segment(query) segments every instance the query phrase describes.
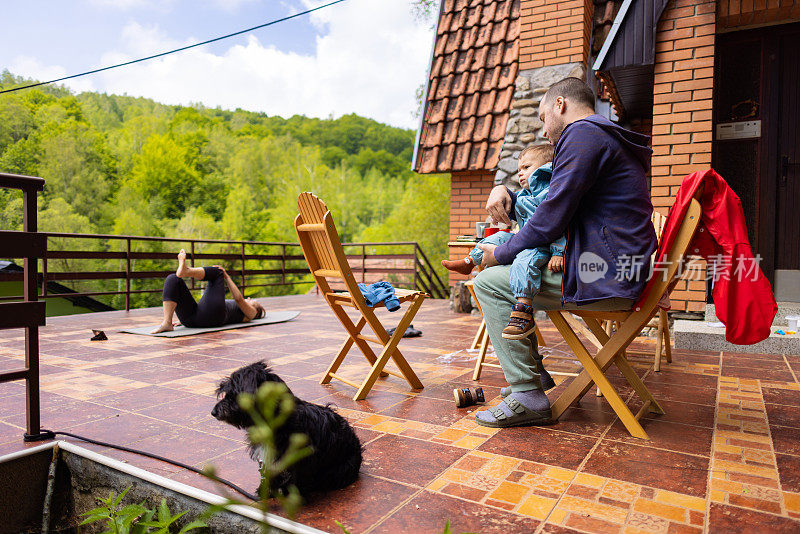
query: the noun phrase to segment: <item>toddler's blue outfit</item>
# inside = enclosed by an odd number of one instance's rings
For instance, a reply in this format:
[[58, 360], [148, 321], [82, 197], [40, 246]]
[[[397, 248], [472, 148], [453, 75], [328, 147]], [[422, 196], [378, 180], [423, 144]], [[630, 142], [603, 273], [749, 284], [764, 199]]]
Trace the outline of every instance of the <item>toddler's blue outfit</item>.
[[[510, 273], [510, 285], [515, 298], [532, 298], [539, 292], [541, 284], [541, 271], [547, 264], [551, 256], [563, 256], [567, 238], [563, 236], [548, 246], [522, 250], [513, 260]], [[540, 204], [547, 198], [552, 172], [552, 163], [547, 163], [534, 171], [528, 179], [528, 186], [518, 193], [513, 217], [521, 228], [526, 224]], [[500, 245], [510, 240], [513, 234], [506, 232], [498, 232], [480, 241], [485, 244]], [[481, 263], [483, 256], [483, 251], [475, 247], [469, 254], [477, 266]]]
[[383, 281], [379, 281], [368, 286], [362, 282], [357, 284], [362, 293], [368, 306], [374, 307], [383, 302], [390, 312], [397, 311], [400, 307], [399, 299], [396, 297], [394, 288], [387, 282]]

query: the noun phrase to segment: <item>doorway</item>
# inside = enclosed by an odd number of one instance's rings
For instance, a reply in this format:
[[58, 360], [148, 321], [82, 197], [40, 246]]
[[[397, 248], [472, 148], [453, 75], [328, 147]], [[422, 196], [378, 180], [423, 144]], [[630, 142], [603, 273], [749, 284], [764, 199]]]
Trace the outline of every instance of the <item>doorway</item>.
[[800, 302], [800, 124], [800, 22], [717, 35], [715, 70], [713, 166], [726, 180], [741, 199], [753, 251], [761, 257], [761, 267], [772, 283], [777, 301]]

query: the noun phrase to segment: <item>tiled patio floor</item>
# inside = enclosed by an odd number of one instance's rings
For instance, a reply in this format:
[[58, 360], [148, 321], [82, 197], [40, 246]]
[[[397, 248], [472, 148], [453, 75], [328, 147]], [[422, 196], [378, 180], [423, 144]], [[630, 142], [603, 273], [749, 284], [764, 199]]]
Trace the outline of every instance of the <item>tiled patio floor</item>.
[[[155, 324], [160, 312], [154, 309], [52, 318], [41, 332], [43, 428], [72, 432], [153, 452], [195, 465], [216, 464], [221, 475], [251, 490], [257, 486], [257, 467], [246, 457], [242, 432], [215, 421], [209, 413], [214, 403], [213, 390], [219, 379], [240, 366], [262, 358], [268, 360], [299, 397], [320, 403], [333, 403], [356, 426], [366, 449], [361, 479], [351, 487], [316, 499], [305, 507], [298, 521], [335, 533], [337, 519], [355, 532], [440, 532], [449, 518], [456, 532], [800, 532], [800, 356], [728, 354], [676, 351], [674, 362], [653, 373], [651, 356], [631, 356], [635, 367], [668, 413], [643, 422], [652, 442], [630, 438], [604, 400], [590, 393], [551, 427], [495, 430], [474, 425], [470, 409], [455, 409], [452, 388], [470, 386], [474, 354], [466, 352], [479, 319], [450, 312], [446, 301], [426, 301], [414, 322], [424, 337], [404, 340], [400, 346], [427, 387], [415, 393], [394, 376], [379, 382], [366, 401], [352, 402], [353, 389], [343, 383], [321, 386], [317, 382], [345, 334], [319, 296], [307, 295], [265, 299], [268, 309], [300, 310], [303, 314], [294, 322], [173, 339], [154, 338], [117, 333], [123, 326]], [[22, 383], [0, 384], [0, 454], [23, 448], [24, 400]], [[139, 456], [103, 449], [104, 453], [177, 480], [210, 490], [214, 486], [196, 475]], [[549, 344], [547, 364], [550, 370], [577, 370], [577, 364], [551, 325], [542, 328]], [[9, 331], [0, 336], [0, 370], [20, 367], [22, 331]], [[492, 401], [505, 381], [498, 371], [485, 371], [480, 383]], [[352, 351], [342, 372], [347, 377], [367, 372], [362, 356]], [[107, 342], [89, 342], [90, 328], [102, 328], [110, 336]], [[643, 338], [637, 348], [653, 350]], [[383, 311], [389, 325], [399, 320]]]

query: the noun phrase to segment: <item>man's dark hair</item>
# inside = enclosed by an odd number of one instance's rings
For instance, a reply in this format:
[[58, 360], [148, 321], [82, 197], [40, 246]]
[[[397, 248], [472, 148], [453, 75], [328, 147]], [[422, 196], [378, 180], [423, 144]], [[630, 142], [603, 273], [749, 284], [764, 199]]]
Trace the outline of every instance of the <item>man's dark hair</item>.
[[549, 103], [559, 96], [578, 104], [589, 108], [595, 110], [595, 97], [591, 89], [585, 82], [578, 78], [574, 77], [568, 77], [557, 82], [550, 87], [545, 95], [544, 99]]

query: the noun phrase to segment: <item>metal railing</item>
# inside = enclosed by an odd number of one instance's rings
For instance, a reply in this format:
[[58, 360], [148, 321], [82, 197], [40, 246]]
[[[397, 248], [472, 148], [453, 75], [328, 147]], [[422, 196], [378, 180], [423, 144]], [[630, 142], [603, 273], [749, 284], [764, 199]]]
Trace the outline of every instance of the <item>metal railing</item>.
[[[175, 262], [177, 250], [182, 247], [187, 250], [187, 259], [191, 265], [221, 263], [238, 282], [242, 290], [275, 286], [284, 286], [313, 283], [298, 243], [171, 238], [143, 236], [57, 233], [43, 232], [41, 235], [51, 242], [43, 261], [38, 281], [41, 288], [40, 299], [63, 298], [66, 294], [48, 292], [48, 282], [60, 281], [81, 284], [88, 282], [117, 281], [119, 287], [115, 289], [76, 291], [69, 297], [124, 296], [124, 309], [131, 309], [131, 295], [161, 293], [161, 281], [149, 287], [132, 287], [137, 284], [141, 286], [147, 280], [162, 279], [174, 271], [174, 263], [167, 270], [152, 264]], [[450, 293], [417, 242], [369, 242], [343, 244], [354, 274], [366, 283], [386, 278], [398, 285], [406, 285], [426, 292], [435, 298], [447, 298]], [[103, 268], [77, 269], [75, 263], [95, 260], [104, 261]], [[21, 274], [3, 274], [5, 280], [21, 279]], [[136, 262], [149, 262], [149, 268], [136, 270]], [[0, 301], [19, 300], [17, 296], [0, 297]], [[109, 268], [108, 261], [119, 261], [117, 269]], [[147, 244], [152, 248], [170, 250], [140, 250]], [[75, 246], [74, 241], [82, 241], [85, 246]], [[198, 290], [193, 279], [190, 288]]]
[[0, 383], [19, 380], [26, 380], [26, 432], [24, 436], [25, 441], [35, 441], [52, 438], [52, 433], [41, 432], [40, 423], [39, 348], [38, 328], [45, 325], [45, 302], [37, 302], [38, 298], [36, 268], [38, 259], [46, 256], [46, 240], [37, 230], [37, 193], [43, 189], [44, 182], [41, 178], [0, 173], [0, 188], [21, 190], [23, 197], [23, 232], [0, 231], [0, 250], [16, 258], [24, 258], [22, 278], [24, 295], [21, 296], [22, 302], [0, 303], [0, 329], [25, 328], [25, 368], [0, 373]]

